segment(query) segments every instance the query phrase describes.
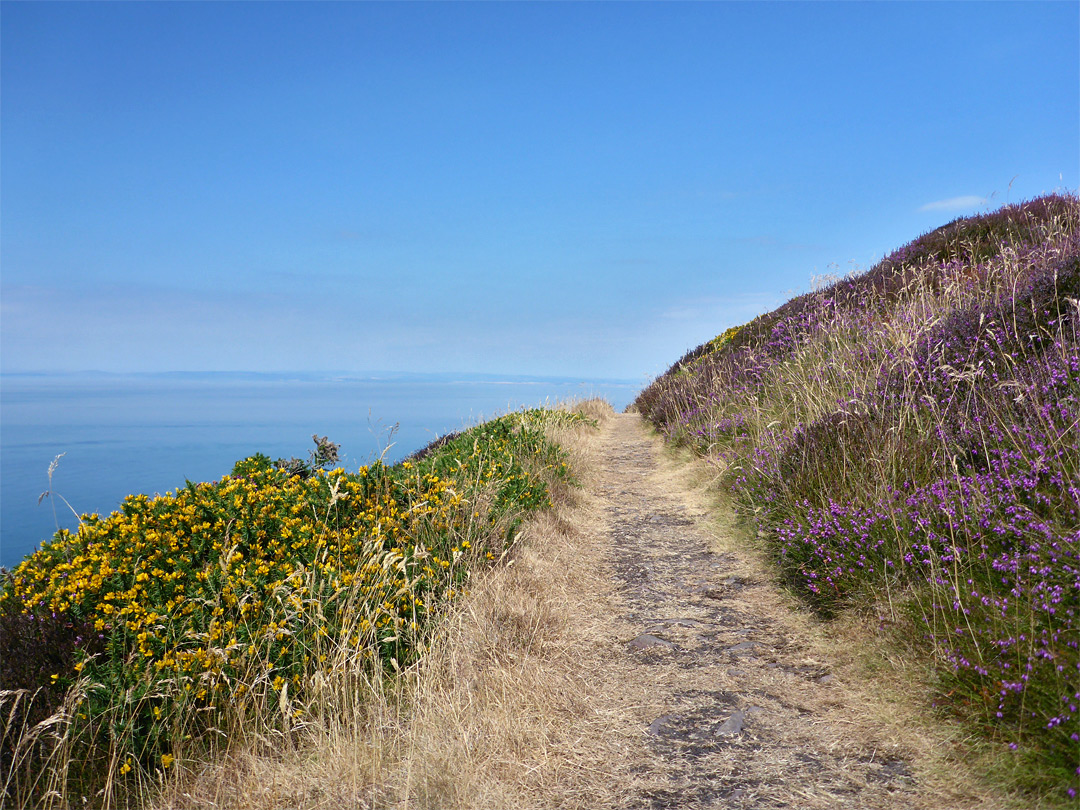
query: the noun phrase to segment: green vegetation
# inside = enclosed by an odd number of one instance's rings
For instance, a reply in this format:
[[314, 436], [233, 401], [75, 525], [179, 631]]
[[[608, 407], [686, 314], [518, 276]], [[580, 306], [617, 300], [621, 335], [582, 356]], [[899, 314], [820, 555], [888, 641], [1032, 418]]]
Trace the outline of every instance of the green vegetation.
[[[696, 348], [641, 393], [634, 405], [671, 441], [718, 462], [743, 519], [764, 539], [780, 578], [823, 618], [857, 615], [929, 664], [931, 705], [970, 724], [997, 771], [1027, 803], [1076, 804], [1080, 785], [1080, 199], [1054, 195], [948, 224], [900, 249], [869, 270], [797, 298]], [[393, 467], [376, 463], [352, 473], [335, 467], [336, 447], [320, 437], [309, 461], [244, 458], [221, 482], [195, 483], [161, 497], [132, 496], [111, 516], [85, 515], [77, 532], [61, 531], [5, 578], [0, 596], [0, 707], [4, 721], [0, 752], [4, 801], [17, 806], [144, 805], [175, 772], [243, 750], [273, 757], [333, 728], [368, 729], [369, 712], [427, 651], [433, 631], [476, 573], [508, 555], [521, 522], [572, 483], [565, 453], [551, 438], [554, 430], [586, 421], [580, 413], [531, 409], [443, 438]]]
[[[63, 530], [6, 576], [0, 596], [0, 658], [3, 668], [3, 797], [17, 806], [123, 805], [141, 802], [169, 770], [265, 738], [288, 741], [301, 728], [343, 708], [334, 702], [359, 700], [421, 656], [434, 625], [477, 570], [500, 560], [512, 546], [516, 529], [526, 514], [549, 506], [553, 489], [572, 483], [563, 451], [548, 437], [550, 427], [584, 420], [567, 411], [528, 410], [492, 420], [448, 439], [392, 467], [375, 463], [354, 473], [326, 468], [336, 461], [336, 447], [319, 437], [310, 461], [272, 461], [260, 455], [237, 462], [232, 474], [215, 483], [194, 483], [161, 497], [131, 496], [111, 516], [84, 515], [77, 533]], [[352, 688], [328, 690], [345, 679]]]
[[1072, 804], [1080, 791], [1080, 337], [1080, 201], [1072, 195], [1054, 195], [946, 225], [890, 255], [872, 269], [801, 297], [690, 352], [643, 392], [634, 404], [668, 439], [721, 462], [741, 513], [765, 539], [783, 580], [824, 617], [855, 611], [922, 652], [938, 674], [931, 686], [935, 706], [960, 715], [1001, 752], [996, 764], [1030, 798]]

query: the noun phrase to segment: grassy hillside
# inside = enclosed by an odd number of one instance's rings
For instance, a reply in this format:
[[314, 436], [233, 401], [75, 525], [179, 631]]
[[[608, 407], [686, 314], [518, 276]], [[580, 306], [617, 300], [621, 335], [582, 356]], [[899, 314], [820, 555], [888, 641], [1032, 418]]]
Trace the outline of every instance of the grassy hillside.
[[321, 439], [309, 462], [246, 458], [219, 482], [194, 484], [160, 497], [132, 496], [111, 516], [84, 515], [77, 532], [62, 531], [6, 575], [0, 593], [0, 758], [0, 805], [22, 807], [143, 806], [175, 772], [246, 750], [274, 756], [302, 745], [305, 735], [326, 739], [328, 728], [364, 728], [386, 684], [423, 654], [434, 628], [477, 571], [502, 559], [513, 545], [518, 525], [530, 513], [545, 509], [571, 481], [565, 454], [550, 431], [585, 421], [578, 412], [535, 410], [509, 414], [453, 436], [391, 467], [376, 463], [351, 473], [332, 468], [337, 448]]
[[932, 705], [963, 717], [1002, 755], [994, 759], [1000, 775], [1037, 795], [1071, 804], [1080, 792], [1080, 378], [1080, 201], [1073, 195], [1053, 195], [950, 223], [904, 246], [861, 275], [835, 281], [692, 350], [646, 389], [633, 405], [671, 441], [718, 461], [741, 513], [767, 544], [782, 579], [824, 617], [857, 613], [932, 664]]

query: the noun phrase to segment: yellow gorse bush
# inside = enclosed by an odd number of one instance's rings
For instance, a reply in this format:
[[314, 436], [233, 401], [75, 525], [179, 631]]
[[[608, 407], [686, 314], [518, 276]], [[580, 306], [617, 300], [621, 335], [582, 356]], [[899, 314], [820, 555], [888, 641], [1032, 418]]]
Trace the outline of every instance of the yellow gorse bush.
[[120, 511], [103, 520], [91, 515], [75, 533], [63, 531], [14, 571], [13, 588], [3, 598], [18, 598], [29, 608], [93, 618], [95, 631], [127, 635], [137, 655], [127, 663], [131, 676], [149, 668], [191, 675], [228, 670], [264, 641], [281, 642], [275, 662], [284, 664], [299, 635], [292, 624], [310, 599], [328, 600], [354, 586], [372, 603], [371, 627], [398, 629], [422, 608], [421, 592], [437, 585], [431, 579], [441, 561], [438, 552], [414, 541], [418, 535], [446, 530], [458, 523], [462, 495], [433, 473], [403, 484], [381, 469], [363, 468], [357, 475], [320, 471], [306, 480], [265, 467], [212, 484], [197, 484], [157, 498], [129, 495]]
[[82, 716], [89, 721], [115, 711], [119, 702], [139, 706], [111, 736], [128, 735], [132, 755], [147, 766], [172, 760], [166, 721], [182, 711], [224, 709], [238, 697], [259, 689], [298, 718], [315, 674], [346, 659], [370, 670], [402, 666], [422, 651], [424, 629], [441, 604], [461, 591], [470, 568], [500, 556], [523, 512], [550, 504], [547, 482], [569, 475], [560, 451], [546, 438], [545, 425], [571, 416], [547, 411], [523, 411], [480, 425], [422, 457], [389, 467], [378, 462], [354, 472], [316, 470], [310, 476], [290, 475], [261, 455], [238, 462], [232, 474], [214, 483], [195, 483], [163, 496], [132, 495], [110, 516], [85, 515], [77, 532], [62, 530], [9, 574], [0, 601], [7, 611], [72, 617], [98, 634], [108, 652], [94, 657], [83, 656], [71, 671], [52, 674], [63, 683], [85, 678], [92, 684]]
[[740, 324], [729, 328], [708, 343], [711, 353], [721, 349], [735, 337], [743, 327]]

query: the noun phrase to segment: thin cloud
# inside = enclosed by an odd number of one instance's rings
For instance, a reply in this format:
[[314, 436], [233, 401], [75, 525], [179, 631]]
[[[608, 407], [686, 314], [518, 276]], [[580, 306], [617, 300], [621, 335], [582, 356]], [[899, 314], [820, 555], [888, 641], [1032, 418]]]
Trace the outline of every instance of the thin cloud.
[[987, 198], [974, 195], [965, 195], [932, 202], [925, 204], [918, 209], [921, 212], [951, 212], [968, 210], [983, 204], [987, 202]]

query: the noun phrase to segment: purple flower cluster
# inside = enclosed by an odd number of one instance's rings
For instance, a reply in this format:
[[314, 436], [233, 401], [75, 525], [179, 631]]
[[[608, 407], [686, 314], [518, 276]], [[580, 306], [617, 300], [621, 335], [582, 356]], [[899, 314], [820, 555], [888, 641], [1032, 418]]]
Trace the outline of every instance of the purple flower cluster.
[[744, 327], [720, 351], [695, 350], [642, 394], [635, 405], [667, 435], [727, 463], [728, 479], [739, 504], [766, 536], [785, 579], [825, 616], [854, 605], [886, 604], [895, 611], [892, 626], [915, 632], [939, 667], [953, 706], [983, 723], [988, 732], [1041, 757], [1049, 773], [1074, 772], [1080, 743], [1080, 364], [1080, 199], [1056, 195], [947, 225], [896, 252], [867, 273], [797, 299]]

